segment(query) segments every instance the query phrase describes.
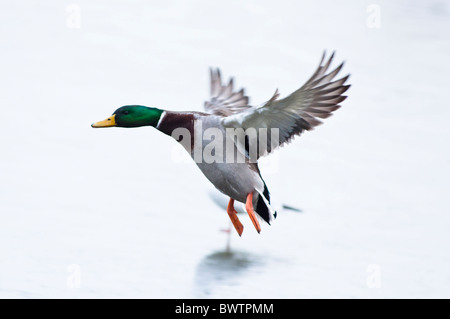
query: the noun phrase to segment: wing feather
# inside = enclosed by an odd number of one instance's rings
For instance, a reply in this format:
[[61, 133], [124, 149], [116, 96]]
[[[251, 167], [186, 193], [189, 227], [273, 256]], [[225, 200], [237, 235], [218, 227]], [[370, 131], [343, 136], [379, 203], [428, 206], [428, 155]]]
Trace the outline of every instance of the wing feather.
[[[257, 157], [264, 156], [280, 146], [291, 141], [295, 136], [299, 135], [306, 130], [311, 130], [322, 123], [320, 119], [324, 119], [330, 117], [334, 111], [341, 107], [340, 103], [344, 101], [348, 96], [342, 95], [349, 89], [350, 85], [345, 85], [350, 75], [334, 80], [343, 67], [344, 63], [342, 63], [330, 72], [329, 69], [332, 63], [335, 53], [333, 52], [329, 58], [325, 60], [326, 52], [324, 52], [318, 67], [306, 83], [301, 87], [288, 96], [282, 99], [278, 99], [278, 89], [272, 98], [261, 107], [253, 107], [249, 108], [243, 112], [229, 116], [223, 119], [224, 127], [242, 128], [246, 129], [251, 128], [255, 128], [258, 133], [257, 140], [252, 140], [248, 143], [259, 143], [261, 140], [259, 133], [261, 128], [265, 128], [268, 135], [264, 145], [259, 145], [258, 150]], [[277, 129], [278, 135], [278, 140], [274, 141], [270, 134], [271, 129]]]
[[226, 86], [222, 82], [220, 70], [211, 68], [210, 71], [211, 84], [210, 93], [210, 100], [205, 102], [204, 105], [205, 110], [209, 113], [221, 116], [229, 116], [246, 110], [251, 107], [249, 105], [249, 98], [245, 94], [244, 89], [240, 89], [237, 93], [233, 91], [234, 81], [232, 77]]

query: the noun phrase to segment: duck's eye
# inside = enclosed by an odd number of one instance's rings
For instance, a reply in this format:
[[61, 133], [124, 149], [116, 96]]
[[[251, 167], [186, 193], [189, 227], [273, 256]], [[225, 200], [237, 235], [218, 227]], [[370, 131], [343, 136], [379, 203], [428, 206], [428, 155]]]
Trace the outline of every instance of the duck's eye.
[[129, 113], [129, 111], [124, 111], [123, 114], [128, 115]]

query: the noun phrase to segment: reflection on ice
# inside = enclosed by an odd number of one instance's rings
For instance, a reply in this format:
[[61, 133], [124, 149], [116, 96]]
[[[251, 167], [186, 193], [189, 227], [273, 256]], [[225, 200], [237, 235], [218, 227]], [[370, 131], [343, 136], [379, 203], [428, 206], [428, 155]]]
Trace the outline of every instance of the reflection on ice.
[[194, 280], [194, 295], [197, 297], [208, 297], [216, 289], [222, 288], [228, 286], [236, 286], [239, 282], [239, 278], [250, 270], [261, 266], [264, 260], [259, 256], [247, 252], [239, 251], [218, 251], [208, 255], [202, 259], [197, 268]]

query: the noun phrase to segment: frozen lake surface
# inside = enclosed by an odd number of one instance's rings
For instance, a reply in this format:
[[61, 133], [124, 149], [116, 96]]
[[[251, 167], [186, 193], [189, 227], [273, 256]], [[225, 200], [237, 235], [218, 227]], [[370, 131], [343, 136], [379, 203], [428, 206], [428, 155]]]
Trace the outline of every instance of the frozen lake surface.
[[[0, 7], [1, 132], [0, 183], [0, 298], [450, 298], [450, 154], [449, 59], [450, 1], [378, 1], [374, 8], [370, 2], [340, 2], [323, 0], [301, 4], [290, 1], [228, 1], [221, 4], [204, 1], [76, 1], [69, 7], [66, 2], [44, 1], [1, 2]], [[283, 97], [299, 87], [314, 71], [324, 49], [337, 51], [336, 62], [346, 60], [343, 74], [351, 72], [349, 97], [338, 112], [315, 131], [309, 131], [260, 165], [274, 201], [302, 208], [302, 213], [282, 212], [270, 227], [265, 223], [259, 236], [247, 216], [240, 217], [245, 227], [242, 238], [231, 232], [231, 253], [225, 252], [228, 215], [207, 196], [213, 188], [193, 163], [180, 162], [175, 142], [151, 128], [92, 130], [89, 124], [107, 117], [119, 106], [132, 103], [177, 110], [202, 110], [203, 101], [208, 98], [208, 67], [219, 66], [225, 77], [234, 76], [236, 85], [245, 87], [253, 105], [265, 102], [278, 87]]]

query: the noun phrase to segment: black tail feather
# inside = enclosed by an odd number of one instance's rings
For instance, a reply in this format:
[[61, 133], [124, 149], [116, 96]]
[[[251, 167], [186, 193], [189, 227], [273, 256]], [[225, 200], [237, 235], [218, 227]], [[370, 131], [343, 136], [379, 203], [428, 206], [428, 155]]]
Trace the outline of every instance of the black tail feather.
[[[262, 217], [264, 221], [266, 221], [270, 226], [270, 219], [271, 221], [270, 213], [269, 209], [261, 196], [262, 195], [259, 195], [256, 207], [256, 211], [258, 215]], [[269, 204], [270, 204], [270, 194], [268, 189], [264, 181], [263, 180], [264, 186], [264, 190], [263, 194]], [[277, 217], [277, 213], [275, 211], [274, 216], [275, 219]]]

